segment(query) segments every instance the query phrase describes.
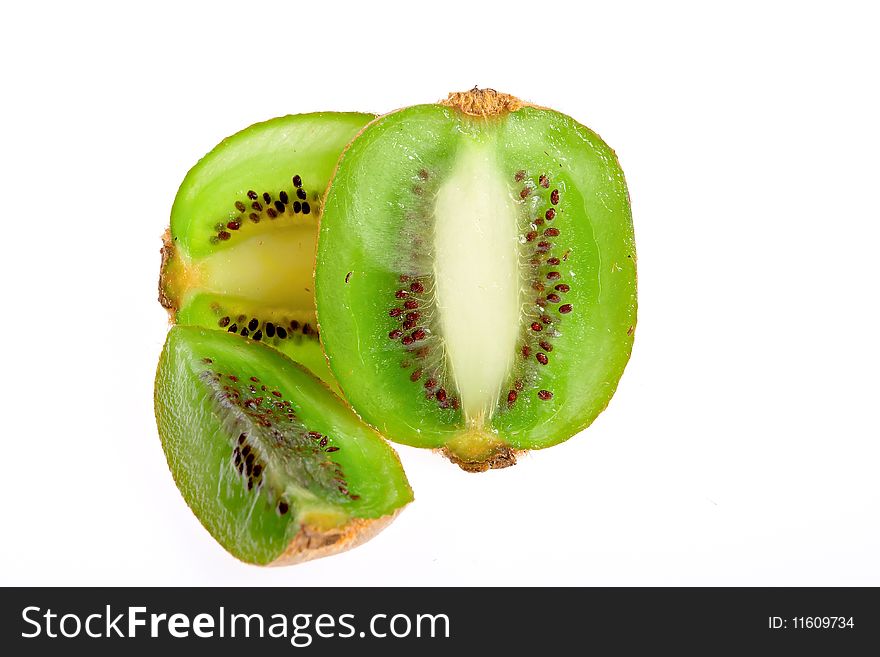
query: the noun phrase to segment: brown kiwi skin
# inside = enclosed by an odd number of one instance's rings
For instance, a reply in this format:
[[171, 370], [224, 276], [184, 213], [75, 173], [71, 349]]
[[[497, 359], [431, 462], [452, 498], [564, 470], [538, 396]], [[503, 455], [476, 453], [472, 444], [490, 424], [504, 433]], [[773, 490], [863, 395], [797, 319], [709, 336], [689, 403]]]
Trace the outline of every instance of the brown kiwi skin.
[[[450, 92], [446, 99], [437, 101], [437, 104], [452, 108], [468, 115], [486, 118], [506, 112], [513, 112], [525, 107], [531, 107], [539, 109], [550, 109], [543, 106], [525, 102], [512, 95], [499, 92], [491, 88], [481, 89], [477, 86], [467, 92]], [[481, 473], [493, 469], [502, 469], [516, 465], [518, 456], [526, 454], [529, 450], [514, 450], [508, 446], [499, 444], [482, 459], [466, 460], [454, 455], [445, 447], [434, 450], [447, 458], [467, 473]], [[407, 108], [402, 107], [377, 116], [363, 127], [344, 148], [337, 161], [323, 194], [321, 208], [326, 207], [327, 198], [342, 160], [353, 143], [369, 128], [386, 117]], [[316, 323], [323, 353], [329, 368], [330, 361], [323, 341], [319, 309], [316, 308]], [[377, 427], [367, 422], [344, 397], [345, 402], [360, 419], [378, 431]], [[315, 249], [314, 263], [312, 268], [313, 284], [314, 290], [318, 250]], [[320, 236], [323, 212], [317, 218], [318, 235]]]
[[301, 525], [300, 530], [280, 556], [266, 565], [271, 567], [292, 565], [340, 553], [358, 546], [372, 539], [392, 522], [403, 509], [399, 508], [392, 514], [373, 519], [354, 518], [341, 527], [327, 530], [316, 528], [307, 524]]
[[466, 472], [471, 473], [478, 473], [485, 472], [491, 469], [502, 469], [516, 465], [518, 456], [526, 454], [528, 450], [515, 450], [505, 445], [498, 445], [491, 453], [482, 459], [474, 460], [465, 460], [454, 454], [445, 447], [438, 450], [435, 450], [450, 460], [453, 464], [457, 465]]
[[162, 307], [165, 308], [169, 316], [169, 323], [175, 323], [178, 309], [178, 300], [172, 297], [172, 293], [169, 289], [166, 279], [168, 268], [171, 262], [176, 256], [176, 252], [170, 232], [170, 228], [166, 228], [162, 236], [163, 245], [160, 251], [161, 255], [160, 276], [158, 284], [158, 300]]

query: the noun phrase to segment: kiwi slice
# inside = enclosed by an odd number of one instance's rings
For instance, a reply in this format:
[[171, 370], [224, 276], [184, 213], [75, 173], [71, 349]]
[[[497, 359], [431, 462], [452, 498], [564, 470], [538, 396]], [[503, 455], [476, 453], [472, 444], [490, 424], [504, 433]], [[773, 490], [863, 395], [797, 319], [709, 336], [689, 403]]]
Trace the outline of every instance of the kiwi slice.
[[335, 386], [319, 344], [314, 307], [313, 272], [318, 223], [324, 192], [341, 150], [374, 115], [355, 113], [326, 112], [286, 116], [254, 125], [221, 142], [189, 171], [180, 187], [171, 211], [170, 230], [165, 234], [159, 290], [160, 301], [177, 323], [223, 330], [269, 344], [302, 363], [329, 384]]
[[170, 330], [159, 364], [155, 388], [156, 421], [170, 469], [183, 497], [205, 527], [226, 550], [247, 563], [282, 565], [303, 561], [345, 550], [366, 540], [386, 526], [413, 495], [395, 452], [318, 379], [275, 349], [225, 332], [177, 325]]
[[322, 341], [335, 377], [357, 413], [390, 439], [414, 446], [440, 448], [465, 470], [478, 471], [514, 464], [517, 451], [547, 447], [562, 442], [586, 427], [607, 406], [630, 355], [636, 319], [636, 257], [629, 199], [624, 177], [614, 152], [593, 132], [567, 116], [489, 89], [450, 94], [442, 103], [412, 107], [380, 117], [363, 130], [343, 154], [326, 197], [319, 238], [316, 277], [316, 299]]

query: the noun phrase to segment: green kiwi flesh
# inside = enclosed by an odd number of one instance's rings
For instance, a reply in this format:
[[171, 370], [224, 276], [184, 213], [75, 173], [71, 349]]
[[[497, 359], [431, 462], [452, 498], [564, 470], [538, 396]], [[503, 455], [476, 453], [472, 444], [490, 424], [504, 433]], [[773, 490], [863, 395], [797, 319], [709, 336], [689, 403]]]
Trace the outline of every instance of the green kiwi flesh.
[[272, 345], [309, 368], [330, 385], [335, 386], [319, 344], [315, 321], [313, 279], [314, 253], [323, 195], [341, 150], [373, 116], [368, 114], [326, 112], [285, 116], [254, 125], [221, 142], [189, 171], [178, 191], [171, 212], [170, 228], [164, 240], [159, 299], [178, 323], [224, 330]]
[[518, 451], [548, 447], [570, 438], [591, 423], [608, 404], [630, 356], [636, 320], [636, 254], [627, 185], [615, 154], [596, 134], [567, 116], [488, 89], [451, 95], [444, 103], [411, 107], [377, 118], [352, 142], [342, 156], [325, 200], [320, 229], [316, 273], [316, 300], [321, 339], [333, 373], [356, 412], [388, 438], [409, 445], [442, 449], [452, 460], [470, 472], [511, 465]]
[[227, 332], [175, 325], [169, 332], [159, 363], [155, 386], [155, 409], [160, 436], [170, 469], [183, 497], [204, 526], [224, 548], [242, 561], [258, 564], [292, 563], [338, 552], [363, 542], [382, 528], [414, 497], [395, 452], [316, 377], [275, 349]]

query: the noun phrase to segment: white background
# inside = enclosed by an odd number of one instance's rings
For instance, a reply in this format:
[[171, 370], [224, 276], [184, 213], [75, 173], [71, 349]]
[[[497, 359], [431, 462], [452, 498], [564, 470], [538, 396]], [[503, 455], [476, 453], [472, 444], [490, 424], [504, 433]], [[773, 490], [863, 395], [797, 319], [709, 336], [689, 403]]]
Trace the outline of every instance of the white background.
[[[516, 2], [358, 3], [145, 3], [139, 9], [128, 3], [3, 3], [1, 17], [3, 238], [3, 444], [0, 584], [179, 584], [324, 585], [349, 584], [880, 585], [880, 431], [878, 427], [878, 274], [880, 153], [877, 18], [869, 3], [564, 3]], [[261, 569], [236, 562], [213, 541], [188, 510], [169, 476], [153, 420], [151, 379], [168, 324], [155, 296], [160, 240], [178, 184], [190, 166], [224, 136], [276, 115], [326, 109], [380, 111], [438, 99], [479, 83], [567, 113], [598, 131], [618, 153], [630, 185], [639, 257], [640, 315], [633, 357], [609, 409], [584, 434], [502, 471], [469, 476], [430, 452], [399, 448], [417, 499], [385, 533], [353, 552], [285, 569]]]

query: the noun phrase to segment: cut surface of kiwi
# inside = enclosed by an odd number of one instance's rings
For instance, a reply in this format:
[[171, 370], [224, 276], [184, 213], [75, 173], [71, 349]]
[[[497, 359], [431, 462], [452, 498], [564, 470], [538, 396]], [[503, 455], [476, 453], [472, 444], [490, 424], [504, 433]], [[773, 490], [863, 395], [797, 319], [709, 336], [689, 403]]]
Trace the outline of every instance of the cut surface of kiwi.
[[319, 344], [314, 309], [313, 272], [318, 220], [324, 192], [341, 150], [373, 116], [368, 114], [324, 112], [285, 116], [251, 126], [221, 142], [189, 171], [177, 194], [172, 208], [170, 226], [164, 240], [159, 299], [178, 323], [222, 330], [267, 343], [302, 363], [329, 384], [335, 386]]
[[615, 154], [596, 134], [569, 117], [490, 90], [472, 90], [437, 104], [410, 107], [376, 119], [345, 150], [326, 197], [320, 229], [316, 275], [316, 298], [321, 338], [335, 378], [358, 413], [389, 439], [416, 446], [440, 448], [464, 469], [477, 471], [514, 464], [517, 451], [551, 446], [565, 440], [590, 424], [609, 402], [630, 355], [636, 319], [636, 257], [628, 190]]
[[381, 530], [413, 496], [399, 461], [391, 447], [312, 374], [273, 348], [222, 331], [176, 326], [170, 329], [159, 363], [155, 387], [155, 407], [160, 436], [170, 469], [184, 498], [204, 526], [228, 552], [248, 563], [281, 565], [328, 555], [357, 545]]

